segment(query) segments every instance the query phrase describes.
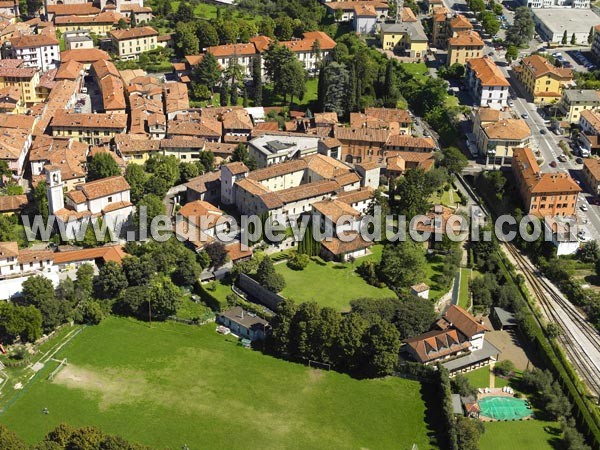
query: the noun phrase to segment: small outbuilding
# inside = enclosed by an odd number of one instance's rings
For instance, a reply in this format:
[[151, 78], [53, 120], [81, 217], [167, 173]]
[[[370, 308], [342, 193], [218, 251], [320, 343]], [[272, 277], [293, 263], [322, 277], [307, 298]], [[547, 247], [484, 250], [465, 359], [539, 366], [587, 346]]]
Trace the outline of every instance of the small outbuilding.
[[263, 339], [270, 330], [270, 326], [268, 322], [254, 313], [249, 312], [238, 306], [237, 306], [217, 315], [216, 322], [230, 329], [232, 333], [242, 338], [248, 339], [252, 341]]
[[490, 319], [495, 328], [499, 330], [508, 330], [517, 328], [517, 322], [514, 314], [502, 308], [498, 307], [494, 307], [491, 312]]
[[411, 293], [419, 297], [424, 299], [428, 299], [429, 297], [430, 288], [427, 284], [423, 283], [419, 283], [410, 287], [411, 291]]

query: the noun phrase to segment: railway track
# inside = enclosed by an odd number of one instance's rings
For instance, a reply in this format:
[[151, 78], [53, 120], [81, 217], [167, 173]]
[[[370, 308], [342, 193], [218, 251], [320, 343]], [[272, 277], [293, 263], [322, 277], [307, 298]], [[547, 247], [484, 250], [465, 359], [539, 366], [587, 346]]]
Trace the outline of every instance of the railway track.
[[505, 247], [517, 263], [523, 274], [529, 283], [547, 319], [554, 322], [560, 326], [562, 333], [558, 338], [567, 356], [590, 391], [596, 397], [600, 397], [600, 335], [579, 310], [567, 300], [539, 273], [538, 269], [511, 244], [505, 244]]

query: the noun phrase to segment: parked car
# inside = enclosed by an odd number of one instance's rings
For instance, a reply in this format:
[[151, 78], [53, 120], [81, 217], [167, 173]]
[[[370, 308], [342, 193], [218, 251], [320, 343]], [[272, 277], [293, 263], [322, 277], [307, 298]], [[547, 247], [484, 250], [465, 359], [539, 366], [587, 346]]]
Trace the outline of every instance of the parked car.
[[543, 129], [540, 129], [540, 134], [546, 134], [547, 130], [545, 128], [541, 128]]
[[523, 113], [522, 115], [521, 113], [521, 118], [525, 119], [529, 119], [527, 118], [529, 117], [527, 113]]
[[576, 161], [577, 164], [583, 164], [583, 159], [581, 157], [577, 157], [575, 161]]
[[584, 203], [580, 205], [580, 209], [585, 212], [588, 211], [588, 206]]
[[567, 160], [567, 158], [565, 154], [561, 154], [558, 158], [560, 162], [566, 162]]
[[552, 161], [549, 163], [550, 167], [555, 168], [557, 167], [557, 165], [556, 161]]

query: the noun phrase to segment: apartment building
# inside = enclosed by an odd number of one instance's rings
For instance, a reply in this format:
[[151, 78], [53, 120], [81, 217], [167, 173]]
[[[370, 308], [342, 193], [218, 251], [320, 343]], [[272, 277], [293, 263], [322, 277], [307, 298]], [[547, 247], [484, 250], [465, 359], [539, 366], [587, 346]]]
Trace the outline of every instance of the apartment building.
[[539, 55], [532, 55], [523, 59], [520, 65], [514, 69], [518, 78], [525, 88], [527, 92], [536, 104], [544, 104], [555, 103], [561, 98], [563, 87], [571, 83], [573, 76], [572, 69], [558, 68], [553, 65], [545, 58]]
[[393, 50], [398, 51], [408, 57], [415, 58], [423, 58], [429, 48], [427, 36], [420, 21], [416, 21], [393, 23], [385, 23], [381, 25], [381, 45], [384, 50]]
[[25, 35], [11, 38], [10, 43], [5, 43], [10, 49], [10, 54], [12, 58], [18, 59], [24, 61], [25, 65], [39, 68], [43, 72], [57, 68], [60, 62], [60, 55], [59, 42], [55, 37], [44, 34], [37, 34], [35, 35]]
[[20, 17], [20, 13], [19, 2], [16, 0], [2, 0], [0, 3], [0, 16], [11, 19], [15, 19]]
[[278, 164], [288, 160], [317, 153], [320, 137], [301, 134], [296, 134], [266, 133], [251, 140], [248, 144], [249, 155], [256, 160], [259, 168], [270, 166], [274, 164]]
[[600, 195], [600, 160], [595, 158], [585, 158], [584, 161], [582, 173], [585, 182], [591, 191], [595, 195]]
[[468, 59], [481, 58], [483, 55], [484, 42], [476, 31], [459, 31], [447, 40], [448, 54], [446, 63], [449, 67], [455, 64], [465, 65]]
[[593, 55], [596, 61], [600, 61], [600, 25], [596, 25], [594, 28], [594, 36], [591, 48], [592, 55]]
[[564, 115], [564, 119], [570, 123], [578, 123], [582, 112], [588, 110], [597, 111], [600, 107], [600, 94], [598, 91], [590, 89], [586, 90], [574, 89], [564, 89], [558, 106], [560, 110]]
[[582, 190], [568, 173], [560, 172], [543, 173], [540, 168], [533, 152], [529, 147], [515, 148], [512, 163], [512, 170], [525, 208], [524, 213], [534, 215], [538, 217], [553, 216], [571, 216], [575, 214], [578, 194]]
[[590, 0], [521, 0], [521, 5], [532, 9], [549, 8], [580, 8], [589, 9], [591, 4]]
[[113, 113], [102, 114], [68, 113], [64, 111], [59, 111], [51, 120], [50, 126], [54, 137], [73, 138], [85, 143], [94, 145], [98, 145], [102, 143], [107, 143], [118, 134], [126, 132], [127, 124], [127, 114]]
[[359, 34], [365, 33], [369, 34], [375, 31], [375, 25], [378, 20], [385, 20], [388, 15], [389, 7], [386, 1], [371, 0], [369, 1], [344, 1], [328, 2], [324, 4], [329, 14], [333, 15], [336, 22], [351, 22], [355, 31]]
[[124, 85], [119, 72], [111, 61], [99, 60], [92, 64], [91, 69], [91, 73], [100, 91], [102, 102], [102, 108], [101, 112], [125, 113], [126, 108], [125, 93]]
[[473, 30], [473, 26], [466, 17], [460, 14], [454, 14], [449, 10], [442, 6], [435, 6], [433, 14], [433, 19], [432, 40], [435, 47], [443, 49], [447, 48], [448, 40], [450, 38], [464, 32], [468, 32]]
[[72, 15], [56, 17], [54, 23], [57, 29], [62, 33], [73, 31], [84, 30], [99, 36], [106, 36], [117, 27], [120, 20], [122, 19], [128, 21], [125, 16], [115, 12], [107, 11], [96, 15], [88, 16]]
[[531, 131], [525, 121], [519, 118], [514, 118], [507, 114], [498, 110], [487, 108], [481, 108], [475, 114], [473, 121], [473, 133], [475, 144], [480, 155], [486, 157], [488, 164], [503, 164], [513, 158], [513, 149], [526, 147], [530, 144], [531, 136]]
[[141, 53], [156, 49], [157, 45], [158, 32], [154, 28], [147, 26], [120, 30], [115, 30], [109, 33], [112, 40], [113, 47], [117, 52], [118, 56], [122, 59], [137, 59]]
[[496, 109], [501, 109], [507, 106], [507, 101], [509, 97], [509, 88], [510, 84], [501, 71], [491, 58], [485, 56], [482, 58], [468, 59], [467, 64], [465, 78], [465, 83], [467, 88], [475, 100], [475, 104], [481, 107], [488, 107]]
[[21, 292], [22, 288], [22, 283], [31, 276], [38, 275], [42, 275], [52, 281], [55, 288], [58, 284], [59, 279], [57, 270], [53, 263], [53, 252], [50, 250], [41, 250], [19, 249], [17, 242], [0, 242], [0, 298], [5, 299], [9, 299]]

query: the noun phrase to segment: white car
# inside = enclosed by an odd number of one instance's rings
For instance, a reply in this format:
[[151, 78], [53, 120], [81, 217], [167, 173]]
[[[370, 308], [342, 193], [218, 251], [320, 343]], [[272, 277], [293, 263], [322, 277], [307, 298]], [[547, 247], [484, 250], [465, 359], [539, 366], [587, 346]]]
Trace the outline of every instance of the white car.
[[588, 211], [588, 207], [585, 203], [580, 205], [580, 209], [585, 212]]

